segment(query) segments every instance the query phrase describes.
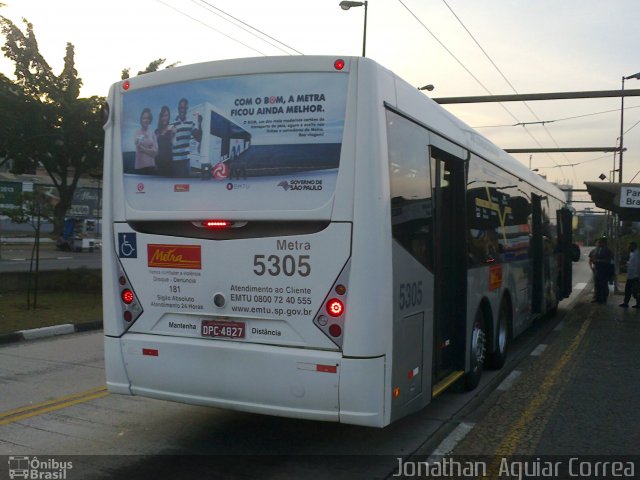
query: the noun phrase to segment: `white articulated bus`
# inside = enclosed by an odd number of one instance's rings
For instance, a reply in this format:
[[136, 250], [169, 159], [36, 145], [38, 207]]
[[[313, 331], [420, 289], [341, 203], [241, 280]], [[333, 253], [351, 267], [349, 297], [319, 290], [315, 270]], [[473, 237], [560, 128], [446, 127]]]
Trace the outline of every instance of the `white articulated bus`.
[[[535, 318], [552, 311], [571, 290], [571, 216], [563, 192], [529, 170], [406, 82], [370, 59], [302, 56], [227, 60], [168, 69], [114, 84], [109, 94], [110, 113], [105, 127], [103, 288], [107, 385], [111, 392], [267, 414], [381, 427], [422, 408], [455, 381], [474, 388], [484, 367], [503, 365], [510, 340], [526, 329]], [[180, 122], [178, 104], [196, 106], [213, 106], [225, 115], [202, 122], [204, 132], [193, 134], [190, 151], [208, 135], [215, 136], [216, 147], [201, 148], [198, 164], [212, 164], [209, 172], [173, 177], [150, 168], [137, 169], [137, 138], [155, 138], [144, 129], [143, 110], [155, 118], [168, 105], [174, 130]]]

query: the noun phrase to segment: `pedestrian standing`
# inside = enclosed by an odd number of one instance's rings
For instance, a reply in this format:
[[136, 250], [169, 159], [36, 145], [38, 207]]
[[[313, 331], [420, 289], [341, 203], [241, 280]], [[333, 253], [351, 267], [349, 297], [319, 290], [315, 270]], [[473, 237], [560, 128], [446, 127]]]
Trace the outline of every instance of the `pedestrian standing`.
[[619, 307], [628, 308], [628, 303], [632, 295], [636, 299], [636, 303], [633, 308], [640, 308], [640, 304], [638, 302], [638, 284], [640, 280], [640, 254], [638, 251], [636, 242], [631, 242], [629, 245], [629, 259], [627, 265], [627, 279], [625, 285], [624, 301]]
[[596, 273], [594, 259], [595, 255], [597, 251], [597, 246], [596, 246], [589, 252], [588, 257], [589, 268], [591, 269], [592, 273], [592, 278], [594, 285], [593, 295], [592, 302], [593, 303], [597, 301], [595, 285], [596, 283]]
[[602, 237], [598, 241], [596, 253], [594, 255], [593, 261], [596, 270], [595, 277], [596, 303], [605, 304], [609, 293], [608, 283], [613, 275], [613, 267], [612, 260], [613, 256], [612, 251], [608, 248], [606, 238]]

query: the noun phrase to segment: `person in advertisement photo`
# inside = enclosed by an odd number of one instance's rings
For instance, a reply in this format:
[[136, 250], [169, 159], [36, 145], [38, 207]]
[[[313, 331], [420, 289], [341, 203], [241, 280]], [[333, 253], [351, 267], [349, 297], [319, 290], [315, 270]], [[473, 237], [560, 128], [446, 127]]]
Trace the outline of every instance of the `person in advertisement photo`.
[[144, 108], [141, 113], [140, 118], [140, 130], [136, 131], [134, 143], [136, 147], [135, 160], [135, 170], [137, 174], [151, 175], [156, 173], [156, 168], [155, 157], [158, 150], [158, 146], [155, 134], [149, 127], [152, 121], [153, 117], [149, 108]]
[[158, 149], [156, 157], [156, 161], [157, 173], [161, 176], [169, 177], [172, 173], [173, 147], [173, 139], [175, 135], [175, 127], [170, 124], [170, 110], [168, 106], [163, 105], [160, 110], [157, 127], [155, 133], [157, 139]]
[[191, 173], [190, 156], [193, 149], [192, 140], [196, 142], [196, 146], [195, 150], [199, 151], [199, 148], [202, 137], [202, 116], [198, 114], [195, 121], [187, 118], [187, 113], [189, 106], [187, 98], [181, 98], [178, 103], [178, 114], [171, 126], [174, 131], [172, 157], [173, 176], [176, 178], [189, 178]]

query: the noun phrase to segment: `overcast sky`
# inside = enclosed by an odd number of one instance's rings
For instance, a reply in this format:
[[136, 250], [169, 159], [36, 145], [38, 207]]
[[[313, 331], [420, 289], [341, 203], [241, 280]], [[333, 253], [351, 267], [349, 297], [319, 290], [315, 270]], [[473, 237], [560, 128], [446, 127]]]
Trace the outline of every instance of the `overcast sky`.
[[[434, 84], [433, 97], [497, 94], [548, 92], [621, 89], [621, 77], [640, 72], [640, 0], [369, 0], [366, 54], [416, 86]], [[342, 11], [337, 0], [205, 0], [1, 0], [5, 5], [0, 12], [18, 23], [23, 16], [33, 23], [42, 53], [57, 73], [61, 71], [66, 41], [75, 44], [77, 70], [84, 83], [82, 96], [106, 95], [111, 84], [119, 80], [121, 69], [130, 66], [133, 74], [158, 57], [184, 64], [230, 58], [285, 54], [362, 55], [363, 7]], [[502, 148], [614, 146], [620, 134], [620, 98], [493, 104], [470, 104], [445, 107], [472, 126], [478, 130]], [[613, 154], [596, 153], [534, 154], [530, 162], [551, 180], [584, 188], [583, 181], [595, 180], [603, 172], [608, 178], [613, 167]], [[630, 181], [640, 170], [640, 120], [640, 97], [625, 100], [624, 145], [623, 181]], [[266, 42], [248, 34], [249, 26], [228, 23], [223, 11], [276, 39]], [[12, 64], [2, 58], [0, 71], [11, 76]], [[625, 89], [640, 89], [640, 80], [626, 80]], [[549, 120], [545, 125], [492, 127]], [[520, 154], [515, 156], [528, 166], [530, 154]], [[571, 120], [560, 120], [583, 115], [591, 115]], [[556, 167], [579, 162], [573, 167]], [[585, 193], [575, 198], [588, 198]]]

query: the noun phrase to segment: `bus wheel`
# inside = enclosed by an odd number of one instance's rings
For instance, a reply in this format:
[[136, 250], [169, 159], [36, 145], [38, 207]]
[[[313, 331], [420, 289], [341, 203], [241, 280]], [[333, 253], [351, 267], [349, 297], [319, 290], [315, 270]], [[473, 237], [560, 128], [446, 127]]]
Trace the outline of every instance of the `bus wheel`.
[[499, 313], [497, 333], [495, 341], [495, 351], [487, 356], [487, 364], [490, 368], [497, 369], [501, 368], [505, 364], [506, 360], [510, 337], [509, 326], [509, 305], [508, 301], [503, 300], [500, 309]]
[[485, 320], [483, 312], [479, 309], [474, 320], [471, 340], [470, 363], [470, 369], [465, 378], [465, 385], [468, 390], [472, 390], [476, 388], [479, 383], [482, 373], [485, 356], [486, 346]]

